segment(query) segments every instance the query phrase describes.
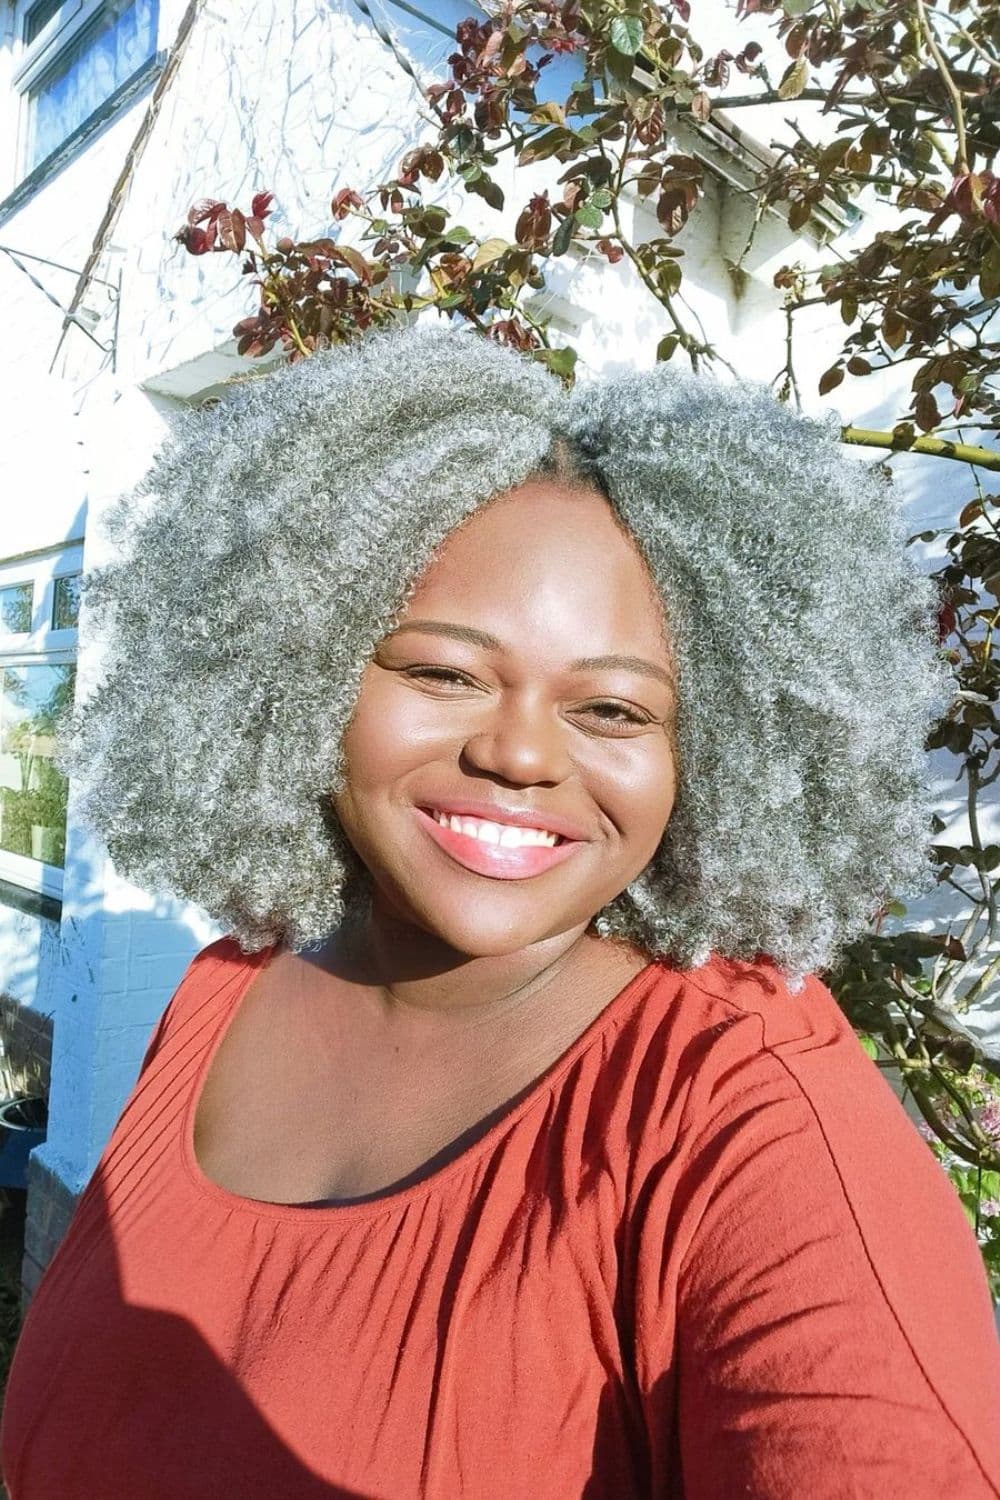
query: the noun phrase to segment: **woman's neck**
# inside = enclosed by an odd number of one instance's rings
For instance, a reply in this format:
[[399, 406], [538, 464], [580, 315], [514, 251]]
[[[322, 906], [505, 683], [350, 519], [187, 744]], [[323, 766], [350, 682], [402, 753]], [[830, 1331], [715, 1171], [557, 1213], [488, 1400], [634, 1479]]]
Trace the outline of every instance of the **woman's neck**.
[[460, 953], [436, 936], [401, 919], [374, 901], [363, 915], [344, 923], [319, 951], [301, 953], [302, 957], [354, 985], [363, 987], [388, 1023], [421, 1028], [481, 1026], [486, 1018], [502, 1020], [520, 1012], [542, 994], [563, 993], [567, 987], [576, 988], [594, 969], [599, 950], [611, 947], [582, 926], [543, 940], [517, 952], [497, 955], [469, 955]]

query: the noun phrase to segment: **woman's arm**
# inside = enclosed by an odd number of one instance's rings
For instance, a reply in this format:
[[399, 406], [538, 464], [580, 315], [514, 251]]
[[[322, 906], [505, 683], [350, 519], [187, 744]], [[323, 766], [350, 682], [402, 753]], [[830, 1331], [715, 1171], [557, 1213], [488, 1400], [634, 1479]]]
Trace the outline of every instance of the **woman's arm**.
[[825, 987], [811, 977], [801, 1002], [822, 1020], [812, 1035], [786, 1036], [781, 1043], [740, 1059], [736, 1040], [754, 1020], [729, 1028], [734, 1054], [714, 1085], [712, 1119], [692, 1144], [686, 1171], [697, 1180], [697, 1218], [677, 1270], [673, 1383], [684, 1500], [983, 1500], [1000, 1497], [1000, 1353], [986, 1278], [974, 1236], [950, 1183], [890, 1089], [853, 1038]]
[[715, 984], [713, 1006], [697, 1018], [697, 1033], [672, 1070], [657, 1151], [643, 1182], [636, 1266], [637, 1368], [655, 1474], [663, 1492], [689, 1500], [996, 1500], [1000, 1495], [1000, 1347], [980, 1250], [954, 1189], [889, 1086], [859, 1044], [828, 989], [811, 976], [799, 997], [765, 974], [765, 983]]

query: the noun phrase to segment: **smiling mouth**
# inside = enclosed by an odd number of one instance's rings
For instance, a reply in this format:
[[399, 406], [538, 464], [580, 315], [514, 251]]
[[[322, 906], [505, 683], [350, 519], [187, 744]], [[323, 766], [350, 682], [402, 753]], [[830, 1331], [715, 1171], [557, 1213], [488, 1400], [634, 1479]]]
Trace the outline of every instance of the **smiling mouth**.
[[464, 816], [450, 816], [429, 808], [416, 807], [415, 812], [424, 830], [439, 848], [453, 861], [471, 872], [496, 879], [525, 879], [541, 874], [561, 863], [582, 845], [583, 841], [566, 838], [543, 829], [526, 829]]

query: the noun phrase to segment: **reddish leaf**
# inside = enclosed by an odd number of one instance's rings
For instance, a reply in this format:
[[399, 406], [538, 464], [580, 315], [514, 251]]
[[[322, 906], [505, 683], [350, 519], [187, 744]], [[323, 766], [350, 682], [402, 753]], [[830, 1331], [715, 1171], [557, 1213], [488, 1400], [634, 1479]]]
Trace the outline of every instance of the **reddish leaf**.
[[750, 42], [735, 59], [736, 66], [742, 73], [750, 73], [753, 69], [753, 64], [762, 51], [762, 45], [756, 42]]
[[254, 219], [262, 220], [270, 213], [274, 195], [269, 192], [258, 192], [253, 196], [251, 207], [251, 214]]
[[352, 270], [362, 284], [367, 286], [372, 278], [369, 265], [362, 254], [351, 246], [335, 246], [333, 254]]
[[515, 228], [515, 240], [517, 244], [533, 249], [539, 249], [545, 244], [551, 231], [552, 213], [546, 192], [532, 196], [528, 204], [522, 211], [517, 220]]
[[834, 365], [825, 371], [819, 380], [819, 395], [827, 394], [841, 384], [844, 378], [844, 369], [839, 365]]
[[[357, 192], [349, 188], [343, 188], [333, 198], [331, 206], [333, 217], [338, 221], [346, 218], [351, 208], [359, 208], [363, 206], [363, 201]], [[400, 211], [394, 207], [394, 212]]]
[[188, 221], [189, 225], [195, 225], [207, 219], [215, 219], [226, 207], [225, 202], [218, 200], [204, 199], [198, 201], [190, 210], [188, 214]]
[[675, 189], [661, 193], [657, 203], [657, 218], [669, 234], [676, 234], [683, 228], [688, 216], [687, 194], [682, 190]]
[[907, 335], [907, 324], [901, 315], [893, 309], [888, 309], [885, 314], [882, 323], [882, 335], [890, 349], [895, 350], [899, 348], [905, 340]]
[[937, 631], [939, 643], [943, 642], [953, 631], [956, 623], [956, 610], [950, 602], [943, 602], [937, 612]]
[[219, 213], [216, 222], [218, 227], [219, 243], [221, 248], [239, 253], [244, 249], [246, 241], [246, 227], [244, 215], [239, 210], [235, 209], [231, 211], [225, 210]]
[[924, 431], [930, 431], [938, 425], [941, 419], [935, 399], [931, 392], [923, 392], [918, 397], [914, 406], [914, 414], [917, 425]]

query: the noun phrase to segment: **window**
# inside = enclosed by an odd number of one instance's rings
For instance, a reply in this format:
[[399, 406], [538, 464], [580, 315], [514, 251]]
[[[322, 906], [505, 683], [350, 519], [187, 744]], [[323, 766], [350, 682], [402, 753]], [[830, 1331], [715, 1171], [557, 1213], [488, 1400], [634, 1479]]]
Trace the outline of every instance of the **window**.
[[53, 762], [54, 729], [57, 718], [73, 701], [82, 551], [81, 544], [69, 544], [55, 551], [0, 563], [0, 878], [46, 895], [61, 896], [65, 849], [68, 782]]
[[21, 101], [19, 179], [24, 177], [53, 154], [155, 56], [159, 0], [34, 0], [33, 5], [22, 2], [19, 12], [22, 58], [14, 79]]
[[11, 585], [0, 590], [0, 630], [5, 634], [25, 634], [30, 632], [33, 602], [33, 583], [29, 582]]
[[62, 868], [65, 851], [67, 780], [52, 764], [53, 726], [56, 715], [73, 700], [74, 668], [71, 664], [26, 664], [4, 667], [0, 676], [0, 848], [5, 852]]

